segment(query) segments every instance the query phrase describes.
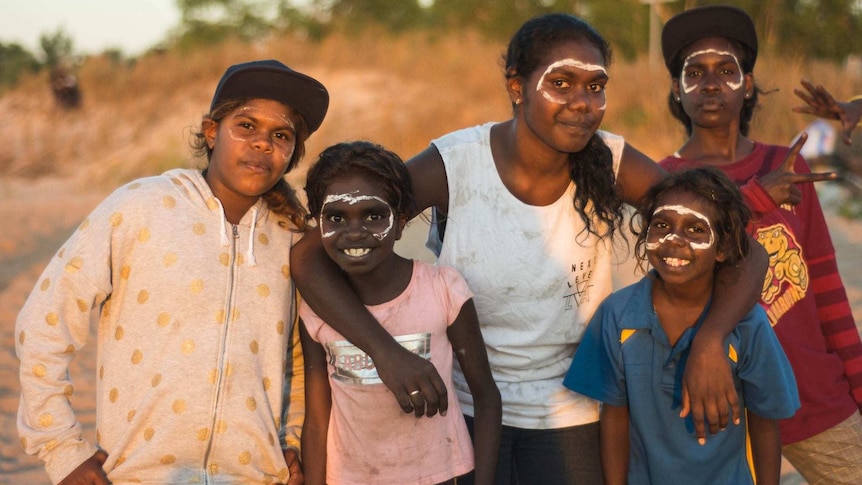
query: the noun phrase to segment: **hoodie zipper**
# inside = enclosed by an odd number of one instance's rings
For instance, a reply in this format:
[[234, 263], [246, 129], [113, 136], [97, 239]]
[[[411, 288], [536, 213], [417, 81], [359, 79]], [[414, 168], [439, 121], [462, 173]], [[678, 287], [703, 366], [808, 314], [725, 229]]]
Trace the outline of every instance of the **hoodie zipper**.
[[209, 485], [211, 472], [209, 461], [213, 443], [221, 397], [223, 380], [225, 371], [225, 356], [227, 335], [229, 328], [233, 306], [235, 279], [235, 273], [237, 262], [237, 250], [239, 235], [238, 226], [235, 224], [231, 224], [232, 237], [231, 246], [231, 259], [228, 296], [227, 301], [227, 306], [224, 317], [223, 328], [219, 356], [219, 360], [218, 371], [216, 377], [216, 389], [214, 409], [213, 410], [207, 445], [204, 457], [204, 483]]

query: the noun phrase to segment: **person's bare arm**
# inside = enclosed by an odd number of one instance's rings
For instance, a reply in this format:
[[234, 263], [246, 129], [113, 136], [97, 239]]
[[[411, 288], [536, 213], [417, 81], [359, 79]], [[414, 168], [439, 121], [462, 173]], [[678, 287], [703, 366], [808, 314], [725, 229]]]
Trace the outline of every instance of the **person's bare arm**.
[[456, 320], [450, 325], [447, 333], [474, 400], [474, 428], [475, 484], [491, 485], [494, 480], [501, 436], [501, 397], [491, 372], [473, 301], [469, 299], [463, 306]]
[[305, 407], [306, 415], [302, 431], [302, 464], [305, 483], [309, 485], [326, 485], [326, 456], [327, 436], [331, 406], [331, 391], [329, 383], [325, 351], [322, 346], [311, 338], [302, 322], [300, 322], [300, 336], [304, 356], [306, 383]]
[[[751, 251], [747, 258], [741, 262], [737, 268], [722, 268], [717, 275], [713, 293], [713, 302], [701, 328], [694, 338], [684, 376], [684, 401], [681, 416], [692, 414], [698, 440], [702, 442], [706, 439], [706, 428], [713, 434], [726, 427], [731, 420], [738, 424], [741, 411], [722, 343], [736, 325], [758, 301], [768, 262], [767, 255], [760, 244], [751, 238]], [[626, 145], [618, 175], [619, 192], [625, 202], [636, 205], [650, 187], [666, 176], [666, 172], [642, 153]]]
[[[392, 337], [365, 308], [337, 265], [329, 259], [322, 246], [320, 231], [311, 230], [291, 249], [291, 274], [303, 298], [319, 316], [352, 343], [367, 352], [376, 365], [380, 378], [395, 396], [404, 412], [414, 412], [414, 405], [409, 396], [410, 392], [420, 390], [423, 402], [424, 415], [429, 416], [448, 410], [448, 400], [446, 388], [435, 367], [428, 361], [404, 349]], [[435, 148], [430, 147], [406, 163], [413, 178], [414, 197], [417, 201], [417, 213], [433, 205], [442, 205], [445, 210], [448, 197], [448, 191], [443, 163]]]
[[707, 433], [714, 434], [727, 427], [729, 423], [739, 424], [741, 415], [739, 400], [731, 377], [724, 341], [733, 329], [759, 300], [768, 263], [768, 257], [762, 246], [751, 237], [749, 244], [751, 249], [747, 257], [736, 268], [726, 267], [719, 270], [716, 276], [713, 291], [713, 301], [701, 327], [693, 339], [683, 379], [684, 390], [683, 407], [680, 416], [692, 415], [697, 438], [701, 444], [705, 443]]
[[625, 485], [627, 481], [629, 462], [630, 441], [629, 436], [629, 412], [627, 406], [612, 406], [605, 403], [602, 407], [600, 422], [600, 444], [601, 458], [605, 485]]
[[427, 416], [446, 411], [448, 404], [446, 388], [435, 368], [430, 362], [410, 352], [397, 343], [393, 338], [366, 309], [338, 266], [330, 260], [323, 248], [319, 230], [310, 230], [291, 250], [291, 274], [303, 298], [319, 316], [352, 343], [367, 352], [374, 362], [380, 377], [393, 394], [405, 413], [414, 412], [409, 393], [416, 390], [421, 391]]
[[627, 143], [624, 148], [616, 180], [616, 189], [621, 199], [627, 204], [637, 207], [649, 189], [662, 180], [667, 177], [667, 172], [651, 159]]
[[781, 441], [778, 421], [761, 417], [748, 411], [747, 415], [753, 463], [755, 472], [757, 485], [778, 485], [780, 481], [781, 457]]

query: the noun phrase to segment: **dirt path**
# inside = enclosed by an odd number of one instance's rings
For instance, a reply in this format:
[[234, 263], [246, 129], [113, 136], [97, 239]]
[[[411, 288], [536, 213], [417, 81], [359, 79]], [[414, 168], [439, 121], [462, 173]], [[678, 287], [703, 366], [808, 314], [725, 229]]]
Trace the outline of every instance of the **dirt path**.
[[[103, 198], [105, 194], [77, 191], [78, 184], [63, 180], [48, 180], [35, 183], [0, 181], [0, 221], [4, 229], [0, 232], [0, 484], [49, 484], [41, 461], [23, 454], [15, 426], [18, 403], [18, 363], [14, 353], [14, 323], [16, 315], [48, 261], [91, 209]], [[96, 364], [93, 347], [86, 347], [73, 363], [71, 371], [75, 379], [75, 393], [73, 403], [79, 411], [79, 418], [92, 435], [92, 426], [95, 421], [93, 368]]]

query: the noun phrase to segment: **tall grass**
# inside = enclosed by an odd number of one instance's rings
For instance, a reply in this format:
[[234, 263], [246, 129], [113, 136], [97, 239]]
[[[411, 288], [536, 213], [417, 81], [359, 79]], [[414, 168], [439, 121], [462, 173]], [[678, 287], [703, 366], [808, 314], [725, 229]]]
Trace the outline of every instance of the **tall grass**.
[[[0, 120], [0, 176], [32, 178], [58, 176], [106, 190], [134, 177], [157, 173], [174, 166], [201, 166], [206, 162], [192, 159], [187, 145], [190, 131], [197, 128], [221, 73], [230, 64], [252, 59], [276, 58], [321, 80], [331, 91], [331, 107], [323, 127], [310, 139], [305, 163], [291, 180], [299, 184], [309, 162], [326, 146], [343, 140], [362, 138], [379, 142], [407, 157], [425, 148], [431, 139], [460, 127], [509, 117], [511, 110], [503, 83], [501, 58], [505, 45], [492, 44], [470, 33], [409, 34], [396, 37], [381, 31], [369, 31], [357, 36], [335, 35], [318, 42], [291, 36], [271, 37], [250, 45], [235, 41], [191, 51], [162, 51], [143, 56], [130, 66], [117, 63], [106, 56], [89, 58], [80, 68], [79, 79], [84, 98], [81, 110], [68, 112], [55, 108], [45, 76], [24, 78], [18, 87], [0, 97]], [[622, 134], [632, 145], [655, 159], [672, 152], [683, 143], [684, 128], [669, 115], [665, 104], [670, 80], [663, 66], [652, 66], [644, 59], [633, 62], [618, 62], [610, 67], [609, 104], [603, 128]], [[827, 85], [839, 98], [862, 92], [862, 79], [849, 75], [837, 65], [800, 59], [778, 59], [762, 54], [755, 71], [759, 86], [772, 93], [763, 97], [750, 134], [765, 142], [787, 144], [811, 118], [791, 113], [790, 108], [800, 104], [792, 91], [803, 78]]]

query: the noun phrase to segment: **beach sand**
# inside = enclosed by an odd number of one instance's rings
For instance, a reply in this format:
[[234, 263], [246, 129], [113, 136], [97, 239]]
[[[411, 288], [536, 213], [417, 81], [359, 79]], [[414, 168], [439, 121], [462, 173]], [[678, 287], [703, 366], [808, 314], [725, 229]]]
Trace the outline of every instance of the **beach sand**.
[[[15, 425], [19, 394], [18, 365], [14, 349], [14, 329], [15, 317], [48, 261], [91, 209], [103, 199], [106, 193], [84, 191], [79, 188], [86, 185], [65, 180], [44, 180], [36, 182], [0, 181], [0, 219], [5, 227], [0, 234], [0, 484], [16, 484], [39, 485], [50, 483], [41, 462], [37, 458], [25, 455], [20, 444]], [[837, 251], [840, 269], [857, 322], [862, 322], [862, 274], [857, 263], [862, 259], [862, 221], [844, 219], [837, 216], [826, 201], [835, 194], [827, 188], [823, 197], [832, 238]], [[71, 369], [75, 391], [71, 401], [85, 429], [85, 437], [93, 441], [95, 416], [94, 397], [95, 384], [94, 373], [95, 362], [94, 339], [74, 359]], [[430, 253], [423, 248], [425, 225], [420, 221], [413, 221], [398, 246], [399, 252], [410, 257], [430, 260]], [[801, 485], [806, 483], [790, 466], [784, 463], [781, 485]], [[630, 259], [619, 270], [618, 285], [623, 285], [636, 279]]]

